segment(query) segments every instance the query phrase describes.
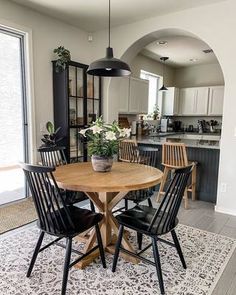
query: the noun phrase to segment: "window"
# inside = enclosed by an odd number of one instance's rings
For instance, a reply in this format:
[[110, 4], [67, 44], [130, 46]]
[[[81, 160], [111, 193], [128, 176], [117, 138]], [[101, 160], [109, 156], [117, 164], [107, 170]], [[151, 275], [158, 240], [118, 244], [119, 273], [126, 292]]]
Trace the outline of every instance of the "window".
[[162, 92], [161, 94], [158, 90], [161, 86], [160, 86], [162, 82], [162, 77], [152, 73], [141, 70], [140, 77], [142, 79], [150, 80], [149, 81], [149, 86], [148, 105], [148, 112], [150, 115], [153, 111], [155, 103], [156, 103], [161, 111], [162, 96]]
[[0, 49], [1, 53], [0, 58], [0, 138], [0, 175], [1, 179], [0, 192], [0, 204], [17, 200], [25, 197], [25, 182], [23, 173], [18, 164], [21, 161], [28, 161], [28, 132], [26, 98], [25, 64], [24, 55], [24, 35], [9, 29], [3, 28], [0, 27]]

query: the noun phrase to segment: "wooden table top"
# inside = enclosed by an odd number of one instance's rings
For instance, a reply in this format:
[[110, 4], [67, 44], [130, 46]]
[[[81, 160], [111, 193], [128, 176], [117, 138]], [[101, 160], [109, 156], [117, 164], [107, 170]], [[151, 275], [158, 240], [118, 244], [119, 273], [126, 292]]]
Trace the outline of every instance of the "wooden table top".
[[64, 165], [57, 167], [55, 173], [54, 171], [54, 176], [59, 187], [64, 189], [77, 191], [92, 192], [115, 192], [136, 190], [151, 187], [159, 183], [160, 183], [163, 173], [156, 168], [144, 165], [132, 163], [116, 162], [113, 163], [112, 170], [109, 172], [96, 172], [93, 170], [91, 162], [82, 162], [84, 163], [79, 163]]

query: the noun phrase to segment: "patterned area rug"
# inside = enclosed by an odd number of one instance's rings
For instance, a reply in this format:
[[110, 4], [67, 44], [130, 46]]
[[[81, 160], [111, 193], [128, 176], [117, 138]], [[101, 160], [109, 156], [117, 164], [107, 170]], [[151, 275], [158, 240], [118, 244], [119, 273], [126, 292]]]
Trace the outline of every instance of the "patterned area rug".
[[[177, 231], [188, 266], [187, 270], [183, 269], [175, 249], [169, 246], [161, 244], [159, 247], [160, 251], [166, 294], [171, 295], [209, 295], [213, 290], [234, 250], [236, 245], [236, 241], [230, 238], [182, 225], [178, 225]], [[20, 230], [12, 234], [3, 235], [0, 239], [0, 294], [49, 295], [59, 295], [61, 288], [62, 272], [65, 250], [57, 246], [52, 246], [46, 250], [40, 253], [31, 276], [29, 279], [25, 277], [30, 258], [38, 236], [38, 230], [33, 226]], [[142, 263], [135, 265], [125, 261], [121, 258], [119, 259], [116, 273], [111, 273], [112, 255], [106, 254], [107, 264], [107, 269], [103, 269], [99, 259], [83, 270], [72, 268], [70, 272], [67, 291], [67, 295], [96, 295], [100, 294], [105, 295], [130, 295], [137, 294], [148, 295], [160, 294], [159, 287], [155, 270], [153, 266]], [[135, 244], [135, 236], [132, 232], [131, 237], [131, 241]], [[151, 257], [150, 250], [146, 255]], [[78, 248], [77, 243], [73, 247]], [[144, 240], [145, 244], [149, 240]]]
[[16, 228], [26, 224], [32, 222], [37, 219], [37, 216], [35, 208], [33, 202], [31, 198], [26, 199], [18, 202], [3, 206], [0, 207], [0, 234], [5, 232]]

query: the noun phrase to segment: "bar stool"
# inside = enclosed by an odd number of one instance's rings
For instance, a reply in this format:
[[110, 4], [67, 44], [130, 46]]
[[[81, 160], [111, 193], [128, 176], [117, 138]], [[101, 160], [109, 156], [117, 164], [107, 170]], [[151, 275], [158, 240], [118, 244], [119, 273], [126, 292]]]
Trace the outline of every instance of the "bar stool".
[[192, 201], [196, 199], [196, 168], [197, 162], [192, 162], [188, 161], [186, 149], [186, 147], [184, 143], [174, 143], [168, 142], [162, 145], [162, 164], [164, 167], [164, 171], [162, 180], [157, 198], [157, 202], [160, 202], [161, 195], [165, 194], [164, 193], [164, 186], [166, 182], [169, 172], [175, 171], [177, 169], [185, 167], [191, 165], [193, 165], [193, 167], [190, 186], [189, 184], [185, 190], [184, 197], [185, 203], [184, 205], [186, 210], [188, 207], [188, 192], [191, 192], [192, 197]]

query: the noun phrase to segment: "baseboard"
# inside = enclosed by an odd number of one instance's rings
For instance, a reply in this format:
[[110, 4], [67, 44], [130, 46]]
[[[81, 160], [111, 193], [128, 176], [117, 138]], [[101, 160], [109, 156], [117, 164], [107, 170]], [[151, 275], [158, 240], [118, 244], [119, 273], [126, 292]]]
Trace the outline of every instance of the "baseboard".
[[236, 210], [230, 210], [230, 209], [219, 206], [216, 205], [215, 207], [215, 211], [219, 213], [222, 213], [231, 215], [236, 216]]

